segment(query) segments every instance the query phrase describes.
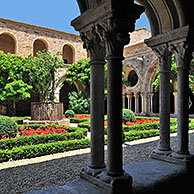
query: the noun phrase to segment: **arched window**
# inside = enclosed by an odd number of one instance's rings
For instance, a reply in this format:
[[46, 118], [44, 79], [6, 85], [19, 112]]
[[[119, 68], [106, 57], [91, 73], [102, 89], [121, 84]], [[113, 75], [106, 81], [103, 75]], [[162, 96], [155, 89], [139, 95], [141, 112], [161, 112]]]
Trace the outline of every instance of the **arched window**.
[[5, 33], [4, 33], [0, 35], [0, 50], [1, 50], [5, 53], [15, 54], [16, 49], [15, 42], [14, 38], [10, 35]]
[[43, 50], [47, 51], [48, 50], [46, 42], [45, 42], [42, 40], [38, 39], [34, 41], [33, 48], [33, 56], [36, 56], [37, 52], [40, 51], [45, 51]]
[[74, 63], [74, 52], [72, 47], [68, 45], [64, 45], [63, 50], [63, 60], [65, 64], [70, 64]]

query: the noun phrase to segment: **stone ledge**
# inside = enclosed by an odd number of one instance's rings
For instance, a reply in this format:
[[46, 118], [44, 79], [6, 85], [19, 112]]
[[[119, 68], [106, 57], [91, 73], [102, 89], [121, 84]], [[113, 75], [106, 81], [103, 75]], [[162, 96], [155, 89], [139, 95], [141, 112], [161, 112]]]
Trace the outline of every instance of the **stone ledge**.
[[[183, 192], [187, 194], [193, 193], [194, 175], [194, 168], [189, 169], [181, 165], [174, 164], [157, 160], [151, 159], [149, 160], [135, 163], [124, 166], [125, 172], [129, 174], [133, 177], [133, 181], [132, 186], [133, 192], [130, 194], [163, 194], [166, 192], [178, 193]], [[35, 191], [29, 194], [75, 194], [79, 193], [88, 194], [111, 194], [104, 188], [100, 188], [94, 185], [83, 179], [78, 179], [67, 184], [63, 186], [50, 188], [43, 190], [39, 191]], [[116, 193], [119, 194], [121, 193]]]
[[56, 121], [58, 120], [54, 121], [50, 120], [25, 120], [24, 119], [23, 124], [53, 124], [64, 125], [69, 126], [70, 124], [70, 119], [64, 119], [60, 120]]

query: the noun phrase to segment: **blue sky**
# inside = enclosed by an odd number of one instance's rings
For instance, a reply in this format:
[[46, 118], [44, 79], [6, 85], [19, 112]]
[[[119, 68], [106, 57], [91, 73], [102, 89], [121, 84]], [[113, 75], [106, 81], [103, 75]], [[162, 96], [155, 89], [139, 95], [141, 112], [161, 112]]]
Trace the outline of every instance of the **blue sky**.
[[[4, 0], [6, 1], [1, 1], [1, 6], [0, 17], [26, 23], [45, 27], [54, 29], [71, 33], [75, 33], [77, 34], [79, 33], [74, 30], [74, 28], [70, 26], [70, 21], [80, 15], [76, 0]], [[146, 16], [143, 14], [136, 24], [136, 28], [145, 27], [146, 27], [150, 30], [149, 24]]]

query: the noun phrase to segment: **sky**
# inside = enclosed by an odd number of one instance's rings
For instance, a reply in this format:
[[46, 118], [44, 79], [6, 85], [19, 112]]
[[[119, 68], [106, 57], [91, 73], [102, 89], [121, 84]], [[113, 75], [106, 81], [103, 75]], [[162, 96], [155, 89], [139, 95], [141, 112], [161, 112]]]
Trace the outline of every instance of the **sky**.
[[[75, 18], [80, 15], [79, 9], [76, 0], [4, 0], [6, 1], [1, 1], [1, 5], [0, 18], [3, 18], [12, 20], [25, 23], [31, 24], [44, 27], [71, 33], [78, 34], [70, 24], [71, 20]], [[147, 27], [150, 31], [150, 28], [149, 23], [145, 14], [142, 14], [141, 18], [136, 22], [136, 28]]]

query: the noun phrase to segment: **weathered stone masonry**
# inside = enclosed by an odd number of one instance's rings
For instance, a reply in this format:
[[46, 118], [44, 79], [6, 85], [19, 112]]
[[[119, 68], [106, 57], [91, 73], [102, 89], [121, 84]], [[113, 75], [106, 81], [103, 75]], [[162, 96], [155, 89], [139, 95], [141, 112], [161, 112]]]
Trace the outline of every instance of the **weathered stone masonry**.
[[[15, 51], [14, 53], [25, 57], [29, 55], [29, 54], [33, 54], [33, 45], [36, 40], [40, 40], [44, 42], [47, 46], [47, 50], [51, 52], [51, 54], [54, 54], [58, 52], [58, 51], [63, 52], [63, 48], [66, 44], [67, 45], [71, 47], [73, 51], [73, 62], [83, 58], [87, 58], [87, 53], [83, 48], [83, 44], [81, 41], [79, 36], [77, 35], [64, 32], [46, 28], [28, 24], [23, 23], [0, 18], [0, 38], [2, 34], [3, 35], [10, 35], [5, 37], [11, 37], [14, 41], [15, 47]], [[6, 45], [1, 45], [4, 46]]]

